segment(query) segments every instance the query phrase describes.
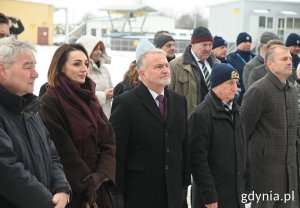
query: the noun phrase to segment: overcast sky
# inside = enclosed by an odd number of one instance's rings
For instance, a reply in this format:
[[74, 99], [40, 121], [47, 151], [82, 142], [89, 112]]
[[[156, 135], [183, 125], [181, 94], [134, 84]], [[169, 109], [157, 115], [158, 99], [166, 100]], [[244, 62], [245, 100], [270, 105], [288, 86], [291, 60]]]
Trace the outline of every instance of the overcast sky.
[[[163, 0], [109, 0], [105, 1], [101, 0], [82, 0], [78, 1], [70, 0], [23, 0], [28, 1], [36, 2], [53, 4], [56, 8], [63, 7], [67, 7], [69, 10], [69, 19], [70, 23], [78, 22], [82, 17], [86, 13], [91, 13], [96, 14], [99, 10], [102, 7], [118, 5], [127, 5], [127, 6], [135, 4], [145, 4], [154, 8], [161, 11], [165, 11], [169, 15], [173, 15], [179, 16], [184, 13], [191, 12], [199, 8], [205, 17], [208, 15], [208, 10], [207, 5], [218, 3], [227, 2], [232, 0], [176, 0], [169, 1]], [[63, 15], [63, 11], [61, 11], [56, 13], [54, 21], [57, 22], [56, 18], [57, 19], [62, 19]]]

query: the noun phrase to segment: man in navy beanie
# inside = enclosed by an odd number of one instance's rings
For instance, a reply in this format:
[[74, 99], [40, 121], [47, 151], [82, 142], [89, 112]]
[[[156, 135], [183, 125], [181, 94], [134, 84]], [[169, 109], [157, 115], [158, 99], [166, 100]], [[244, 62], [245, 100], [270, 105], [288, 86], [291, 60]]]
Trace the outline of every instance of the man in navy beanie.
[[235, 69], [237, 69], [240, 75], [240, 79], [238, 87], [239, 88], [239, 92], [237, 97], [237, 101], [239, 105], [241, 105], [243, 97], [245, 90], [243, 80], [243, 73], [245, 64], [247, 63], [255, 57], [255, 55], [251, 52], [252, 38], [249, 34], [245, 32], [241, 32], [237, 37], [236, 41], [237, 49], [236, 51], [231, 53], [226, 57], [227, 63], [231, 64]]
[[226, 63], [226, 59], [225, 58], [227, 54], [227, 43], [222, 37], [218, 36], [214, 36], [213, 46], [212, 48], [212, 52], [215, 56], [217, 58], [222, 62], [220, 63]]
[[299, 51], [300, 53], [300, 37], [299, 35], [295, 33], [290, 33], [286, 40], [286, 47], [288, 47], [292, 56], [293, 67], [293, 71], [295, 71], [296, 70], [298, 65], [300, 62]]
[[[199, 26], [194, 29], [191, 39], [191, 44], [186, 47], [184, 53], [170, 62], [171, 82], [169, 88], [180, 94], [184, 95], [187, 100], [187, 115], [189, 116], [196, 107], [202, 101], [210, 89], [210, 73], [212, 68], [215, 63], [221, 63], [212, 53], [213, 37], [208, 29], [202, 26]], [[200, 200], [200, 195], [197, 189], [196, 185], [192, 184], [192, 192], [194, 193], [192, 199], [192, 204], [193, 208], [199, 208]]]
[[[239, 79], [239, 73], [230, 65], [222, 63], [213, 65], [211, 76], [211, 85], [212, 89], [207, 95], [204, 100], [195, 110], [191, 115], [188, 126], [191, 154], [191, 169], [194, 182], [199, 187], [201, 198], [204, 201], [197, 207], [244, 208], [245, 206], [242, 202], [241, 197], [244, 192], [244, 176], [246, 165], [246, 144], [241, 123], [239, 112], [239, 107], [234, 99], [234, 97], [238, 90], [237, 86]], [[198, 193], [192, 193], [194, 198]]]

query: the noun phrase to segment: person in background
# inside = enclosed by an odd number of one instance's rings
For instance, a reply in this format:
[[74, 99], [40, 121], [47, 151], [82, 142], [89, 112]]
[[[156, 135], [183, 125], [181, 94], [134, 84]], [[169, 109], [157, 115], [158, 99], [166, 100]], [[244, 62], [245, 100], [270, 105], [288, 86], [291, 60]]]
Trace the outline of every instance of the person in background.
[[216, 63], [220, 63], [220, 61], [211, 53], [213, 44], [213, 38], [209, 30], [205, 27], [199, 26], [194, 29], [191, 39], [191, 45], [187, 46], [183, 54], [170, 62], [171, 82], [169, 88], [180, 94], [184, 95], [187, 99], [188, 109], [188, 117], [196, 107], [204, 98], [210, 89], [210, 73], [212, 66]]
[[162, 49], [166, 54], [168, 62], [169, 62], [175, 58], [175, 41], [171, 35], [162, 35], [164, 34], [157, 36], [154, 40], [154, 44], [156, 47], [157, 48]]
[[212, 52], [216, 58], [220, 60], [221, 63], [226, 63], [226, 58], [225, 60], [227, 53], [227, 43], [222, 37], [218, 36], [214, 36], [213, 46], [212, 48]]
[[10, 36], [9, 27], [9, 23], [8, 23], [9, 21], [7, 17], [4, 15], [6, 14], [0, 13], [0, 38], [8, 37]]
[[[263, 64], [256, 67], [251, 70], [248, 79], [248, 87], [247, 89], [255, 82], [260, 79], [264, 77], [267, 73], [267, 69], [265, 64]], [[266, 45], [266, 50], [267, 50], [274, 45], [280, 45], [284, 46], [284, 43], [280, 40], [270, 40]], [[293, 74], [288, 78], [291, 80], [293, 79]]]
[[33, 94], [35, 79], [39, 76], [35, 68], [36, 62], [34, 54], [35, 51], [34, 46], [27, 42], [19, 41], [14, 38], [9, 37], [0, 39], [0, 171], [0, 208], [31, 208], [35, 207], [52, 208], [64, 208], [68, 202], [71, 192], [70, 186], [65, 176], [59, 156], [46, 128], [38, 115], [38, 111], [42, 105], [38, 98]]
[[293, 71], [297, 71], [296, 70], [300, 62], [299, 51], [300, 53], [300, 35], [295, 33], [291, 33], [287, 38], [285, 43], [286, 47], [288, 47], [292, 56], [293, 67]]
[[161, 35], [170, 35], [170, 32], [166, 30], [161, 30], [157, 31], [154, 35], [153, 43], [154, 41], [155, 43], [156, 38]]
[[211, 83], [212, 89], [205, 98], [205, 99], [195, 110], [192, 114], [189, 120], [189, 134], [191, 153], [191, 169], [194, 182], [198, 185], [204, 200], [203, 205], [197, 208], [243, 208], [246, 206], [241, 203], [241, 196], [245, 190], [245, 180], [244, 175], [246, 168], [246, 156], [247, 149], [246, 144], [246, 140], [240, 117], [239, 107], [234, 99], [234, 97], [237, 92], [237, 86], [239, 78], [238, 72], [229, 65], [222, 63], [213, 65], [211, 76]]
[[94, 36], [90, 36], [86, 35], [79, 38], [76, 42], [83, 45], [87, 51], [91, 60], [90, 70], [88, 75], [96, 84], [96, 95], [100, 103], [107, 118], [109, 118], [110, 114], [112, 97], [113, 97], [113, 86], [110, 74], [108, 70], [103, 64], [111, 64], [111, 58], [107, 55], [104, 43]]
[[298, 113], [297, 104], [298, 93], [294, 85], [289, 82], [287, 78], [292, 75], [292, 58], [288, 48], [280, 45], [274, 45], [266, 51], [265, 58], [265, 64], [268, 71], [264, 77], [251, 85], [245, 94], [241, 109], [241, 113], [245, 127], [248, 146], [248, 165], [250, 185], [250, 193], [253, 192], [258, 195], [271, 193], [276, 193], [281, 199], [288, 194], [294, 198], [288, 201], [278, 200], [271, 200], [265, 199], [251, 201], [251, 208], [299, 208], [298, 183], [297, 148], [296, 144], [297, 140], [297, 117]]
[[260, 53], [247, 63], [246, 64], [244, 67], [243, 77], [243, 81], [245, 89], [246, 91], [248, 88], [248, 80], [250, 72], [256, 67], [262, 65], [264, 65], [264, 58], [266, 51], [266, 46], [269, 41], [274, 40], [279, 40], [279, 38], [276, 34], [267, 31], [267, 32], [262, 33], [260, 40], [259, 51]]
[[9, 28], [10, 34], [17, 38], [17, 35], [21, 34], [24, 30], [25, 29], [24, 26], [19, 18], [13, 17], [8, 17], [9, 23]]
[[241, 105], [244, 93], [245, 93], [245, 89], [243, 79], [244, 66], [251, 60], [256, 56], [251, 52], [252, 39], [251, 37], [248, 33], [244, 32], [241, 32], [237, 37], [236, 41], [237, 49], [236, 51], [232, 52], [226, 57], [227, 63], [231, 64], [234, 68], [238, 70], [240, 77], [239, 84], [238, 89], [239, 87], [239, 91], [236, 97], [238, 104]]
[[186, 99], [182, 96], [168, 89], [167, 86], [170, 82], [170, 74], [169, 65], [164, 52], [159, 49], [150, 49], [141, 54], [138, 59], [137, 66], [139, 77], [142, 83], [134, 89], [117, 97], [113, 100], [110, 122], [114, 128], [116, 135], [117, 151], [116, 149], [117, 163], [116, 186], [113, 193], [115, 200], [115, 208], [182, 208], [182, 196], [183, 192], [190, 183], [190, 178], [189, 143], [187, 137], [187, 118]]
[[114, 133], [108, 121], [96, 96], [96, 85], [94, 81], [87, 76], [90, 65], [89, 55], [83, 46], [80, 44], [71, 43], [73, 44], [64, 44], [57, 49], [54, 54], [49, 68], [48, 77], [48, 85], [46, 93], [40, 98], [44, 104], [39, 114], [49, 131], [61, 158], [64, 169], [73, 191], [73, 196], [68, 207], [73, 208], [82, 208], [83, 205], [89, 204], [91, 208], [95, 204], [99, 207], [112, 208], [112, 202], [110, 196], [109, 187], [115, 182], [115, 142]]
[[140, 55], [147, 50], [154, 49], [155, 47], [149, 40], [148, 38], [144, 37], [142, 37], [139, 41], [138, 45], [136, 49], [136, 58], [134, 61], [130, 63], [129, 68], [125, 73], [122, 81], [115, 86], [113, 95], [114, 94], [113, 98], [123, 93], [131, 90], [138, 86], [140, 83], [140, 81], [138, 77], [138, 73], [136, 68], [137, 64], [136, 63]]

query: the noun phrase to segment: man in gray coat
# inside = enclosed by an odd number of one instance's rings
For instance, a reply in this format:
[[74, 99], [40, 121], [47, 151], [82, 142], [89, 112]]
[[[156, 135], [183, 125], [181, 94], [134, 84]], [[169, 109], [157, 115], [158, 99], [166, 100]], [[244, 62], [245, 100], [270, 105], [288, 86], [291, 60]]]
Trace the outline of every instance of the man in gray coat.
[[296, 151], [297, 129], [297, 91], [293, 85], [287, 79], [292, 73], [292, 66], [291, 55], [288, 49], [284, 46], [275, 45], [267, 50], [265, 57], [265, 64], [268, 70], [267, 74], [261, 79], [253, 84], [245, 94], [241, 110], [244, 119], [246, 130], [246, 136], [248, 140], [248, 161], [250, 188], [250, 194], [254, 194], [262, 197], [253, 199], [251, 208], [294, 208], [299, 207], [297, 167]]

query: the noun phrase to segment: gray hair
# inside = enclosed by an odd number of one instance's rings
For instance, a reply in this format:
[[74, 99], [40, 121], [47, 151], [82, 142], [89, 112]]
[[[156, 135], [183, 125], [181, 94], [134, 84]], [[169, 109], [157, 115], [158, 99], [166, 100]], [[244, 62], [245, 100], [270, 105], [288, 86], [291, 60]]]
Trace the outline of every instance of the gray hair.
[[137, 61], [137, 71], [140, 71], [140, 69], [146, 66], [145, 60], [147, 55], [150, 54], [161, 54], [165, 56], [166, 56], [166, 54], [163, 50], [155, 48], [156, 49], [151, 49], [147, 50], [141, 54]]
[[34, 46], [30, 43], [26, 41], [20, 41], [16, 39], [13, 37], [7, 37], [5, 38], [1, 38], [0, 41], [0, 62], [5, 63], [3, 64], [9, 65], [13, 64], [17, 55], [18, 55], [24, 50], [28, 50], [34, 52], [36, 52], [36, 50]]

